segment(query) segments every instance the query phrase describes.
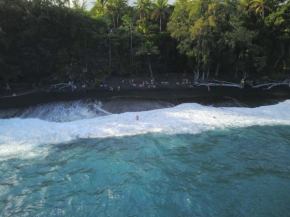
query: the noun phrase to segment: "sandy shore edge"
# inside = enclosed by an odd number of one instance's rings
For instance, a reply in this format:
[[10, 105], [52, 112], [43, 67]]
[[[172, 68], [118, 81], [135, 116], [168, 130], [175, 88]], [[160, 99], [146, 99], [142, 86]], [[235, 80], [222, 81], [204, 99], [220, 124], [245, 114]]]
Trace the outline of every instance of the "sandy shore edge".
[[290, 98], [290, 88], [286, 87], [279, 87], [268, 90], [256, 89], [248, 88], [242, 89], [230, 87], [212, 87], [210, 91], [204, 87], [198, 87], [200, 88], [186, 89], [128, 89], [119, 91], [111, 91], [99, 89], [84, 92], [53, 92], [37, 91], [39, 92], [27, 91], [14, 97], [4, 97], [0, 98], [0, 109], [23, 108], [48, 103], [65, 101], [63, 102], [78, 100], [95, 99], [104, 101], [118, 98], [119, 99], [125, 98], [128, 99], [144, 99], [161, 100], [175, 104], [179, 104], [185, 102], [195, 102], [205, 104], [212, 102], [217, 102], [221, 100], [228, 99], [249, 100], [254, 102], [257, 101], [256, 105], [259, 105], [259, 100], [261, 105], [268, 104], [267, 101], [272, 100], [282, 101]]

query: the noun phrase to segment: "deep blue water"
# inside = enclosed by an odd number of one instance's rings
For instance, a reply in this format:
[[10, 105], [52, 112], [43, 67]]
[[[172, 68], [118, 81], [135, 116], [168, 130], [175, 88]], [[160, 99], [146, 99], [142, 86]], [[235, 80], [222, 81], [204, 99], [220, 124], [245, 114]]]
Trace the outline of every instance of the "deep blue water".
[[150, 134], [126, 137], [99, 139], [78, 140], [68, 144], [44, 145], [38, 148], [43, 148], [43, 155], [38, 151], [38, 155], [31, 158], [12, 158], [0, 161], [0, 216], [177, 216], [259, 216], [263, 217], [272, 216], [282, 217], [290, 216], [290, 126], [252, 126], [254, 127], [205, 132], [201, 134], [193, 135], [186, 134], [178, 135]]

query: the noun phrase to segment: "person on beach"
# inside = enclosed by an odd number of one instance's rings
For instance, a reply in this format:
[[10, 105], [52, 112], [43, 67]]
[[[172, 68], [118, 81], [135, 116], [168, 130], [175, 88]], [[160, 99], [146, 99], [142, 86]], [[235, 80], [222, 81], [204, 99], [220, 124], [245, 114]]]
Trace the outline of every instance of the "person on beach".
[[137, 114], [136, 116], [136, 120], [138, 121], [139, 120], [139, 116]]
[[68, 85], [71, 87], [71, 91], [73, 92], [74, 90], [74, 86], [73, 81], [69, 81]]
[[240, 83], [240, 88], [244, 88], [244, 87], [245, 82], [243, 78]]

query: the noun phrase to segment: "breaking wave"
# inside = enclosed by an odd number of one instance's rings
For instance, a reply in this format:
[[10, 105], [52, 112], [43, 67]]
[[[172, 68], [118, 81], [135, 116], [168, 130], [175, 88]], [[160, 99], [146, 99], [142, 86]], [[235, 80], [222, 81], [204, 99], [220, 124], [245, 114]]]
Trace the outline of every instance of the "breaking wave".
[[28, 118], [37, 118], [41, 120], [44, 120], [52, 122], [67, 122], [85, 119], [90, 119], [110, 114], [110, 113], [102, 109], [102, 104], [100, 101], [89, 100], [85, 101], [62, 102], [52, 103], [40, 105], [28, 108], [22, 109], [0, 110], [0, 118], [9, 118], [18, 117], [23, 119]]
[[[149, 111], [139, 112], [131, 112], [107, 115], [107, 112], [101, 110], [101, 106], [95, 107], [90, 106], [84, 107], [77, 105], [71, 108], [75, 113], [77, 109], [86, 119], [72, 121], [71, 114], [66, 114], [67, 110], [63, 111], [63, 107], [51, 107], [50, 112], [56, 116], [46, 121], [42, 120], [48, 112], [47, 107], [42, 112], [40, 106], [37, 110], [32, 110], [29, 117], [35, 117], [24, 119], [18, 118], [4, 119], [0, 119], [0, 159], [15, 156], [27, 156], [43, 152], [44, 148], [49, 148], [43, 144], [57, 144], [67, 142], [81, 138], [97, 138], [127, 136], [149, 133], [179, 134], [184, 133], [195, 134], [210, 130], [219, 129], [226, 129], [238, 127], [245, 127], [257, 125], [290, 125], [290, 100], [274, 105], [255, 108], [217, 108], [199, 105], [194, 103], [182, 104], [175, 107]], [[71, 120], [70, 122], [63, 122], [62, 116]], [[136, 121], [135, 117], [138, 113], [139, 121]], [[99, 114], [94, 114], [97, 110]]]

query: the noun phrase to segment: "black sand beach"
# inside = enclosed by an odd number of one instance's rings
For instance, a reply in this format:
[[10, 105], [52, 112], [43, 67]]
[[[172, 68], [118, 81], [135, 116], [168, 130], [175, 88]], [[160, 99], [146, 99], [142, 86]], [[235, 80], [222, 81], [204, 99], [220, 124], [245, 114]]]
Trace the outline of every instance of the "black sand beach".
[[[167, 102], [163, 105], [166, 107], [167, 103], [177, 105], [182, 103], [193, 102], [199, 103], [205, 105], [216, 106], [255, 107], [265, 105], [274, 104], [290, 98], [290, 88], [285, 86], [281, 87], [275, 87], [269, 90], [247, 88], [241, 89], [234, 87], [229, 87], [213, 86], [209, 92], [206, 87], [184, 88], [177, 89], [177, 88], [140, 89], [133, 88], [131, 89], [121, 89], [121, 91], [110, 91], [106, 89], [96, 89], [84, 92], [85, 91], [78, 91], [72, 92], [68, 91], [60, 92], [49, 92], [45, 91], [29, 92], [19, 95], [0, 98], [0, 109], [25, 108], [42, 104], [57, 102], [65, 102], [79, 100], [98, 100], [102, 101], [105, 107], [112, 109], [113, 113], [125, 112], [124, 105], [131, 111], [133, 109], [127, 106], [134, 102], [135, 105], [141, 102], [145, 103], [153, 100], [162, 102], [160, 106], [163, 107], [162, 103]], [[148, 107], [144, 106], [139, 106], [141, 110], [150, 110], [150, 106]]]

